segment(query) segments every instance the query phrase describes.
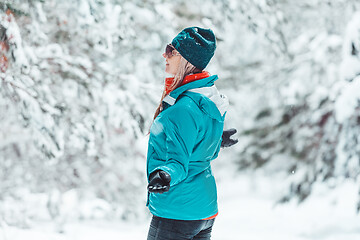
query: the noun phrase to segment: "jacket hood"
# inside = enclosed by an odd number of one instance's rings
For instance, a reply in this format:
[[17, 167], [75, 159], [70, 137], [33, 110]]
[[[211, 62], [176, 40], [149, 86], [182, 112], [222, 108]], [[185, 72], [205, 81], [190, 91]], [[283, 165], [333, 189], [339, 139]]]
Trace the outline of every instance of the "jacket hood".
[[223, 122], [224, 116], [226, 112], [229, 104], [228, 100], [226, 96], [219, 93], [214, 83], [218, 78], [217, 74], [213, 76], [195, 81], [182, 86], [174, 90], [168, 95], [164, 99], [163, 101], [170, 105], [174, 105], [179, 96], [183, 94], [191, 98], [198, 104], [200, 109], [206, 114], [212, 118]]
[[216, 106], [222, 117], [225, 113], [229, 105], [228, 98], [224, 95], [219, 93], [219, 92], [215, 85], [214, 85], [210, 87], [208, 87], [198, 88], [189, 90], [187, 91], [201, 94], [204, 96], [210, 99]]

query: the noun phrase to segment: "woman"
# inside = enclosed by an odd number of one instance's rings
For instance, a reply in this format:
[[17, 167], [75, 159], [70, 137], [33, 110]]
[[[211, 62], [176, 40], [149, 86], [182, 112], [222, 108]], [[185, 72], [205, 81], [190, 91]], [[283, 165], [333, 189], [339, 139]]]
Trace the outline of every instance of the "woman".
[[213, 56], [216, 46], [215, 35], [211, 30], [197, 27], [191, 27], [183, 30], [173, 39], [171, 44], [167, 45], [166, 50], [163, 56], [166, 60], [166, 72], [175, 76], [166, 79], [164, 92], [160, 104], [155, 112], [154, 121], [151, 127], [147, 154], [148, 198], [147, 205], [153, 216], [148, 235], [148, 240], [209, 239], [214, 221], [218, 213], [216, 184], [211, 170], [210, 161], [216, 158], [221, 147], [224, 121], [228, 101], [224, 96], [219, 94], [214, 84], [218, 77], [203, 70]]

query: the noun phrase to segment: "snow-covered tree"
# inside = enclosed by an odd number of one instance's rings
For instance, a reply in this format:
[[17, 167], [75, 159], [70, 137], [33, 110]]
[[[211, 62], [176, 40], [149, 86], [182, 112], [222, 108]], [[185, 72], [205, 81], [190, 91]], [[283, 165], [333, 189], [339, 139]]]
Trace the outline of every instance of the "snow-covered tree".
[[[359, 159], [356, 154], [357, 144], [356, 140], [357, 132], [357, 99], [355, 83], [345, 83], [355, 77], [360, 65], [355, 55], [358, 42], [357, 35], [359, 24], [356, 16], [350, 19], [355, 10], [359, 8], [359, 4], [354, 2], [348, 4], [344, 2], [336, 3], [336, 14], [329, 10], [333, 5], [315, 1], [306, 3], [295, 3], [299, 8], [288, 7], [294, 3], [280, 4], [285, 19], [284, 34], [287, 44], [288, 53], [280, 55], [267, 75], [267, 71], [261, 71], [258, 75], [270, 83], [264, 83], [260, 91], [261, 97], [251, 98], [259, 103], [253, 112], [255, 121], [249, 123], [243, 134], [247, 142], [239, 155], [241, 168], [252, 167], [261, 167], [272, 161], [283, 159], [278, 167], [279, 170], [287, 169], [290, 192], [283, 197], [281, 201], [286, 201], [293, 197], [297, 197], [301, 201], [311, 194], [312, 185], [316, 182], [331, 182], [330, 186], [335, 186], [345, 178], [358, 179], [359, 171]], [[301, 8], [302, 12], [287, 11]], [[345, 111], [349, 115], [343, 123]], [[320, 12], [313, 12], [314, 9], [324, 9]], [[344, 31], [349, 20], [348, 30]], [[351, 99], [351, 104], [345, 103]], [[293, 29], [288, 30], [289, 24]]]
[[[44, 192], [49, 194], [52, 208], [60, 208], [62, 195], [76, 188], [80, 199], [83, 192], [95, 192], [94, 198], [103, 198], [120, 211], [113, 211], [113, 216], [127, 218], [135, 214], [143, 214], [138, 207], [144, 198], [134, 197], [142, 195], [142, 181], [144, 177], [144, 149], [143, 142], [151, 120], [149, 116], [158, 100], [152, 96], [151, 91], [161, 91], [160, 84], [156, 85], [149, 81], [154, 75], [152, 68], [146, 68], [153, 59], [139, 57], [150, 47], [141, 43], [149, 36], [136, 36], [136, 20], [130, 12], [137, 12], [141, 7], [129, 2], [123, 5], [110, 1], [28, 1], [14, 1], [6, 5], [1, 14], [1, 27], [5, 49], [2, 59], [7, 59], [7, 64], [3, 63], [1, 76], [2, 82], [1, 94], [2, 104], [1, 118], [4, 127], [1, 131], [3, 136], [1, 162], [3, 166], [1, 177], [4, 181], [0, 184], [2, 198], [18, 198], [13, 194], [20, 189], [27, 188], [34, 192]], [[143, 26], [148, 28], [156, 19], [152, 12]], [[158, 41], [159, 34], [153, 34], [153, 38]]]

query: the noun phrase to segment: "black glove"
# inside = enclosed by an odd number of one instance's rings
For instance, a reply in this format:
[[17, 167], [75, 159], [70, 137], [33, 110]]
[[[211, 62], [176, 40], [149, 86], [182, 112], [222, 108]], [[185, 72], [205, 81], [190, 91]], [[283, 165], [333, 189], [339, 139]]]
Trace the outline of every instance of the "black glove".
[[232, 139], [229, 137], [237, 132], [237, 130], [233, 128], [232, 128], [228, 130], [224, 130], [222, 135], [222, 139], [221, 146], [222, 148], [229, 147], [237, 143], [239, 141], [236, 139]]
[[166, 172], [162, 170], [158, 170], [150, 174], [149, 179], [149, 184], [147, 188], [149, 192], [156, 193], [163, 193], [169, 191], [170, 186], [171, 176]]

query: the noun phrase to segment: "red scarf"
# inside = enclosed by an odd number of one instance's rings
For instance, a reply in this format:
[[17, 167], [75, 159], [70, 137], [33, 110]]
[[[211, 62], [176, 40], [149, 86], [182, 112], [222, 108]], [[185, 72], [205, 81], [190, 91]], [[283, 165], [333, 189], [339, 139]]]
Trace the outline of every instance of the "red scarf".
[[[186, 76], [185, 77], [181, 85], [179, 86], [181, 86], [194, 81], [209, 77], [210, 76], [209, 72], [205, 71], [203, 71], [203, 72], [195, 74], [191, 74]], [[165, 79], [165, 90], [167, 96], [173, 89], [170, 89], [174, 81], [174, 77], [170, 77]]]

